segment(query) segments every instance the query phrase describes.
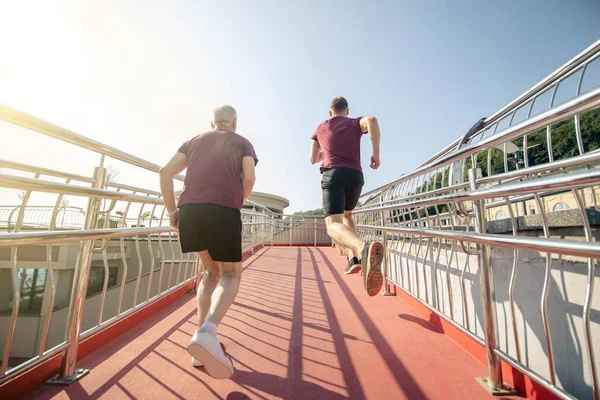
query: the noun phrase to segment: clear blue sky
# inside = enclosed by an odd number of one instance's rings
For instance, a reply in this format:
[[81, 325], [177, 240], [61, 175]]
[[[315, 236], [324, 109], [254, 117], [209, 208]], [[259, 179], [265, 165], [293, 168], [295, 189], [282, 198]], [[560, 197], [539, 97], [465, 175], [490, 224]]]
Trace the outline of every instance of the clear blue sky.
[[[157, 163], [165, 163], [183, 141], [209, 128], [211, 106], [228, 102], [238, 109], [239, 131], [254, 144], [260, 160], [256, 190], [278, 194], [291, 200], [290, 212], [318, 208], [321, 203], [318, 167], [309, 165], [310, 136], [318, 123], [327, 118], [328, 104], [333, 95], [346, 96], [353, 116], [374, 115], [379, 119], [382, 132], [382, 167], [377, 171], [366, 170], [366, 190], [405, 173], [464, 132], [480, 117], [490, 115], [600, 37], [600, 1], [372, 1], [258, 1], [170, 2], [128, 1], [84, 2], [72, 1], [1, 5], [12, 9], [0, 13], [0, 34], [6, 39], [0, 70], [0, 102], [12, 106]], [[17, 134], [2, 124], [2, 158], [35, 163], [89, 175], [96, 160], [77, 150], [58, 160], [50, 155], [52, 147], [38, 135]], [[131, 184], [158, 186], [153, 175], [130, 172], [124, 168], [119, 179]], [[363, 164], [366, 168], [371, 148], [367, 136], [363, 141]]]

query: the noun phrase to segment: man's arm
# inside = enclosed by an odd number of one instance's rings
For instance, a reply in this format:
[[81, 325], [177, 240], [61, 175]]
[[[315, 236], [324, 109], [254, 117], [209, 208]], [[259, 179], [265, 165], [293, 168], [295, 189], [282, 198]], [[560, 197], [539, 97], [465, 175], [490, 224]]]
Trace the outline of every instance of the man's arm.
[[255, 181], [255, 159], [249, 156], [245, 156], [242, 160], [242, 168], [243, 176], [242, 180], [243, 194], [243, 199], [244, 201], [248, 198], [252, 191]]
[[170, 220], [172, 227], [178, 227], [178, 212], [175, 199], [173, 178], [187, 167], [188, 161], [186, 154], [177, 152], [168, 163], [159, 170], [161, 192]]
[[319, 142], [317, 140], [313, 140], [311, 151], [310, 160], [311, 164], [315, 164], [320, 162], [323, 161], [324, 157], [322, 152], [320, 146]]
[[372, 142], [373, 150], [373, 154], [371, 158], [371, 162], [370, 167], [373, 169], [377, 169], [380, 165], [380, 130], [377, 119], [371, 116], [361, 118], [360, 123], [361, 128], [362, 132], [368, 132]]

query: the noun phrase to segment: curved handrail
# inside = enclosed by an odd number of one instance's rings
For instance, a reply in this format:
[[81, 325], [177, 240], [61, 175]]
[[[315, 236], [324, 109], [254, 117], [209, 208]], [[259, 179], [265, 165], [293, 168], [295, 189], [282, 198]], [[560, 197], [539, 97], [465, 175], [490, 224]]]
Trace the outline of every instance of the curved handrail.
[[578, 68], [584, 62], [597, 54], [600, 50], [600, 40], [598, 40], [560, 67], [532, 87], [524, 93], [496, 112], [486, 119], [486, 126], [488, 126], [499, 120], [505, 115], [526, 103], [537, 94], [543, 91], [554, 82], [561, 77], [569, 74]]
[[[386, 189], [412, 178], [455, 162], [518, 137], [526, 133], [531, 132], [574, 116], [586, 110], [600, 106], [600, 87], [574, 98], [560, 105], [547, 110], [527, 120], [506, 129], [475, 144], [469, 145], [435, 160], [427, 165], [418, 168], [406, 174], [401, 177], [362, 194], [361, 197], [371, 196], [376, 193], [380, 193]], [[527, 169], [522, 169], [524, 174]]]
[[[45, 135], [89, 150], [154, 172], [159, 172], [160, 166], [156, 164], [100, 142], [89, 138], [58, 126], [23, 112], [2, 104], [0, 104], [0, 119], [11, 123], [40, 133]], [[181, 181], [185, 180], [183, 175], [176, 175], [175, 178]]]
[[29, 246], [76, 242], [84, 240], [93, 240], [108, 239], [156, 234], [174, 232], [177, 230], [169, 226], [163, 226], [161, 227], [127, 228], [105, 229], [79, 230], [52, 231], [34, 232], [25, 232], [4, 234], [0, 234], [0, 248]]
[[0, 159], [0, 168], [12, 169], [21, 171], [34, 173], [38, 173], [42, 175], [51, 176], [82, 182], [93, 183], [95, 179], [88, 177], [81, 175], [64, 172], [51, 169], [38, 167], [16, 162], [13, 161], [3, 160]]
[[30, 178], [20, 177], [10, 175], [0, 174], [0, 187], [16, 189], [22, 189], [50, 193], [63, 194], [88, 197], [102, 199], [107, 199], [123, 201], [128, 201], [140, 203], [162, 205], [164, 204], [162, 199], [146, 196], [141, 196], [108, 190], [85, 187]]
[[[483, 129], [492, 125], [507, 114], [515, 110], [526, 103], [538, 94], [544, 91], [559, 78], [569, 74], [578, 68], [584, 62], [597, 54], [600, 50], [600, 40], [598, 40], [560, 67], [551, 73], [529, 89], [502, 108], [490, 116], [485, 119]], [[445, 153], [458, 145], [461, 139], [460, 137], [436, 153], [420, 164], [417, 169], [432, 162]]]
[[367, 225], [357, 225], [357, 227], [362, 229], [377, 230], [390, 233], [401, 234], [412, 236], [435, 238], [495, 246], [542, 252], [557, 252], [561, 254], [589, 258], [600, 258], [600, 245], [592, 242], [584, 242], [562, 239], [547, 239], [532, 237], [519, 237], [496, 234], [488, 234], [457, 231], [449, 231], [417, 228], [395, 227], [387, 227]]
[[527, 194], [534, 192], [550, 190], [565, 190], [596, 185], [600, 185], [600, 169], [577, 172], [566, 175], [549, 176], [533, 180], [505, 184], [492, 187], [462, 192], [445, 194], [433, 197], [411, 200], [387, 205], [361, 209], [353, 212], [357, 215], [374, 212], [388, 211], [401, 208], [426, 207], [443, 204], [477, 200], [516, 195]]

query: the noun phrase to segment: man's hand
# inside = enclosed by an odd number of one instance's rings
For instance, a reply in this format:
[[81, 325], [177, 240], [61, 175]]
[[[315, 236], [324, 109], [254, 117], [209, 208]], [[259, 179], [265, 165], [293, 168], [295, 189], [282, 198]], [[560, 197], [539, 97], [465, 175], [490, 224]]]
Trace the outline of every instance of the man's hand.
[[373, 155], [371, 158], [370, 168], [375, 169], [375, 170], [379, 168], [380, 164], [380, 159], [379, 155]]
[[324, 156], [321, 149], [319, 142], [317, 140], [313, 140], [312, 143], [310, 159], [311, 164], [315, 164], [323, 161], [324, 160]]
[[243, 197], [243, 201], [246, 201], [250, 195], [254, 186], [256, 178], [255, 173], [255, 168], [256, 162], [254, 158], [249, 156], [245, 156], [242, 160], [242, 181]]
[[169, 213], [169, 220], [170, 224], [173, 228], [178, 229], [179, 225], [179, 210], [175, 210], [175, 211]]
[[173, 180], [174, 176], [183, 171], [187, 166], [187, 157], [185, 154], [177, 152], [168, 163], [159, 170], [161, 194], [164, 200], [165, 207], [173, 212], [169, 212], [169, 217], [170, 225], [178, 229], [179, 219], [179, 212], [176, 205]]
[[380, 152], [380, 130], [377, 119], [371, 116], [361, 118], [360, 123], [361, 128], [362, 132], [368, 132], [372, 142], [373, 150], [373, 155], [371, 159], [370, 167], [377, 170], [380, 165], [380, 160], [379, 156]]

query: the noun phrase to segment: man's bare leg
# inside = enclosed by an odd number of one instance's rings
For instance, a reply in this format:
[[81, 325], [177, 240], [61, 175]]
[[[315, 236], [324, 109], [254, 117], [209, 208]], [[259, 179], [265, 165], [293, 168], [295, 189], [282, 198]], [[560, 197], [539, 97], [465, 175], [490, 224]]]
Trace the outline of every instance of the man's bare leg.
[[336, 214], [327, 216], [325, 220], [328, 234], [338, 243], [343, 246], [348, 248], [354, 255], [361, 254], [365, 244], [361, 239], [359, 239], [356, 233], [355, 226], [353, 230], [344, 223], [344, 214]]
[[[199, 311], [199, 318], [205, 315], [204, 322], [192, 337], [187, 349], [193, 357], [194, 366], [204, 365], [208, 374], [215, 378], [229, 378], [235, 370], [231, 361], [222, 350], [216, 331], [218, 325], [237, 296], [241, 277], [242, 262], [213, 262], [213, 266], [217, 265], [221, 278], [216, 286], [212, 291], [212, 295], [209, 301], [205, 299], [211, 287], [202, 288], [203, 295], [199, 301], [199, 308], [204, 312], [205, 306], [209, 305], [207, 313], [203, 314]], [[206, 281], [212, 283], [211, 277]]]
[[219, 270], [220, 268], [221, 278], [212, 295], [210, 308], [204, 322], [216, 324], [217, 325], [221, 322], [227, 311], [236, 298], [241, 280], [242, 262], [218, 262]]
[[[343, 218], [343, 224], [356, 234], [357, 230], [355, 220], [354, 222], [352, 211], [344, 211]], [[362, 254], [358, 253], [354, 253], [354, 251], [350, 249], [349, 250], [349, 258], [355, 257], [360, 258]]]
[[212, 258], [207, 250], [198, 253], [205, 269], [204, 275], [198, 287], [197, 293], [198, 313], [198, 327], [201, 327], [205, 320], [211, 306], [211, 298], [213, 293], [219, 282], [220, 276], [220, 272], [218, 263], [212, 260]]

